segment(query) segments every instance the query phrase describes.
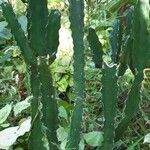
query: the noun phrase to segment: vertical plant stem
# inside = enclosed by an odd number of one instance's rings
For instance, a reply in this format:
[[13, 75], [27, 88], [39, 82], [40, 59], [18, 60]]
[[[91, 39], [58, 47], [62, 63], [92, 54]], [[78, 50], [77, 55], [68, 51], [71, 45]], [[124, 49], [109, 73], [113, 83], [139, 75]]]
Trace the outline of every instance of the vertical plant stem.
[[149, 50], [150, 44], [150, 40], [149, 35], [150, 33], [148, 29], [149, 27], [149, 18], [150, 9], [149, 0], [138, 0], [138, 2], [135, 6], [134, 12], [133, 25], [133, 29], [132, 33], [133, 39], [133, 61], [135, 68], [139, 71], [143, 70], [143, 69], [149, 65], [150, 52]]
[[[3, 13], [6, 19], [17, 42], [18, 46], [20, 46], [22, 52], [26, 62], [30, 68], [31, 74], [31, 86], [33, 97], [33, 101], [31, 102], [32, 116], [32, 129], [31, 129], [29, 149], [44, 150], [45, 148], [43, 145], [43, 139], [44, 135], [42, 129], [43, 123], [46, 128], [47, 137], [49, 142], [49, 148], [52, 150], [58, 150], [58, 142], [57, 137], [56, 130], [58, 126], [58, 114], [57, 103], [55, 99], [55, 91], [53, 85], [53, 81], [49, 69], [49, 64], [47, 58], [47, 54], [46, 47], [47, 49], [46, 32], [47, 28], [46, 28], [48, 17], [47, 0], [29, 0], [28, 17], [28, 35], [30, 42], [26, 38], [21, 28], [21, 26], [18, 22], [16, 17], [10, 4], [5, 2], [0, 2], [0, 4], [2, 7]], [[58, 22], [59, 24], [60, 17], [58, 17]], [[42, 104], [42, 109], [40, 108], [40, 104]], [[57, 36], [55, 40], [58, 40], [58, 36]], [[29, 44], [27, 44], [30, 43], [30, 47]], [[57, 46], [58, 48], [58, 43]]]
[[140, 94], [141, 86], [143, 79], [143, 72], [144, 68], [148, 65], [149, 61], [150, 53], [149, 48], [150, 44], [148, 27], [149, 21], [149, 0], [138, 0], [138, 2], [135, 6], [134, 10], [133, 29], [132, 33], [133, 43], [132, 55], [133, 61], [133, 65], [136, 70], [135, 78], [133, 84], [126, 101], [126, 106], [124, 111], [125, 115], [124, 117], [116, 129], [116, 135], [115, 139], [116, 141], [120, 139], [132, 119], [138, 111], [139, 109], [140, 99], [141, 101]]
[[74, 89], [75, 103], [75, 107], [72, 116], [71, 121], [70, 132], [68, 138], [67, 149], [74, 149], [78, 150], [80, 138], [81, 126], [82, 118], [83, 106], [83, 102], [85, 95], [85, 85], [84, 64], [85, 66], [84, 59], [84, 44], [83, 40], [84, 34], [84, 1], [82, 0], [69, 0], [70, 12], [70, 20], [72, 33], [74, 48], [74, 53], [73, 57], [74, 61], [73, 67], [74, 65], [74, 76], [73, 74], [74, 82]]
[[33, 100], [31, 101], [32, 115], [32, 123], [31, 132], [29, 138], [29, 150], [45, 150], [47, 149], [43, 146], [44, 144], [43, 139], [44, 135], [42, 131], [42, 124], [41, 120], [42, 116], [40, 108], [41, 95], [40, 88], [40, 84], [38, 70], [37, 71], [38, 67], [36, 66], [31, 66], [30, 71], [31, 69], [31, 76], [30, 74], [31, 82], [31, 88], [33, 96]]
[[50, 57], [54, 57], [55, 59], [57, 51], [59, 44], [59, 30], [61, 26], [61, 12], [60, 14], [59, 10], [54, 9], [53, 11], [52, 9], [48, 17], [48, 22], [46, 28], [47, 28], [47, 32], [46, 36], [47, 40], [47, 53], [48, 53]]
[[99, 40], [98, 35], [97, 35], [95, 30], [93, 28], [89, 28], [87, 39], [89, 43], [90, 48], [92, 52], [93, 57], [92, 58], [95, 64], [95, 67], [98, 68], [102, 68], [103, 58], [102, 59], [103, 55], [103, 48], [101, 42]]
[[143, 78], [143, 71], [139, 72], [136, 76], [135, 74], [135, 78], [131, 89], [129, 93], [128, 97], [126, 101], [126, 106], [124, 111], [125, 115], [123, 119], [121, 121], [117, 127], [115, 131], [115, 141], [117, 141], [121, 138], [123, 134], [126, 130], [132, 118], [135, 116], [139, 109], [140, 100], [141, 100], [140, 94], [141, 86]]
[[104, 105], [104, 116], [105, 120], [104, 125], [104, 137], [103, 150], [112, 150], [113, 148], [114, 141], [114, 137], [115, 125], [114, 124], [116, 115], [117, 105], [117, 83], [116, 70], [116, 66], [111, 67], [107, 66], [106, 65], [102, 72], [102, 101]]
[[40, 56], [45, 55], [46, 55], [46, 28], [48, 17], [48, 11], [47, 4], [47, 0], [29, 0], [28, 11], [28, 18], [30, 25], [29, 23], [28, 29], [30, 41], [29, 40], [32, 49], [36, 52], [36, 54]]
[[[47, 44], [48, 40], [47, 33], [46, 33], [48, 29], [46, 28], [48, 21], [48, 17], [47, 0], [29, 0], [28, 13], [28, 17], [29, 23], [28, 27], [29, 37], [31, 48], [35, 51], [37, 56], [38, 56], [38, 68], [40, 87], [41, 96], [42, 110], [42, 115], [43, 115], [42, 119], [43, 123], [46, 128], [46, 131], [49, 144], [49, 148], [53, 150], [57, 150], [58, 148], [58, 142], [57, 138], [56, 131], [58, 127], [58, 120], [57, 103], [55, 97], [55, 91], [53, 85], [53, 83], [49, 68], [49, 64], [47, 58]], [[60, 21], [60, 13], [59, 15], [58, 24]], [[56, 40], [59, 39], [57, 35]], [[49, 41], [52, 42], [54, 41]]]
[[55, 98], [55, 89], [54, 89], [52, 77], [49, 69], [49, 65], [47, 63], [48, 59], [47, 61], [46, 57], [39, 57], [39, 67], [38, 65], [39, 76], [41, 87], [40, 85], [42, 97], [41, 101], [42, 103], [42, 110], [43, 116], [42, 120], [46, 128], [47, 136], [49, 142], [49, 146], [50, 150], [58, 150], [58, 143], [56, 131], [58, 127], [58, 111], [57, 102]]

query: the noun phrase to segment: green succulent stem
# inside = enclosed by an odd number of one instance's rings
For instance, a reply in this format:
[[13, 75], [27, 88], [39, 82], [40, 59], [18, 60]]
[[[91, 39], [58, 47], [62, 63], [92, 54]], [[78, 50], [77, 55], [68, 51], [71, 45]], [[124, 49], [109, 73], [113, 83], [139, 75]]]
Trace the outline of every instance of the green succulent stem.
[[104, 54], [103, 50], [101, 42], [100, 42], [95, 30], [93, 28], [89, 28], [87, 39], [89, 43], [90, 48], [92, 52], [93, 58], [94, 64], [95, 62], [95, 67], [98, 68], [102, 68], [103, 56], [103, 52]]
[[140, 94], [141, 86], [143, 79], [143, 71], [148, 64], [149, 63], [150, 53], [149, 49], [150, 43], [148, 28], [149, 20], [149, 0], [138, 0], [137, 4], [135, 5], [133, 19], [133, 25], [132, 34], [131, 38], [133, 39], [132, 48], [132, 57], [130, 54], [130, 56], [132, 60], [132, 67], [136, 69], [135, 74], [134, 82], [133, 83], [130, 91], [127, 98], [124, 112], [124, 116], [122, 120], [116, 129], [116, 134], [115, 139], [116, 141], [120, 139], [127, 128], [133, 117], [135, 116], [139, 109], [140, 99], [141, 101]]
[[31, 48], [35, 51], [36, 55], [41, 56], [46, 55], [46, 43], [46, 27], [48, 20], [48, 15], [47, 0], [29, 0], [28, 3], [28, 9], [26, 10], [30, 11], [28, 13], [28, 17], [29, 23], [28, 28], [30, 44]]
[[123, 134], [126, 130], [128, 126], [132, 119], [133, 118], [134, 118], [139, 109], [139, 106], [141, 98], [140, 96], [141, 96], [140, 92], [143, 79], [143, 71], [139, 72], [136, 76], [135, 74], [135, 78], [132, 86], [127, 98], [126, 102], [126, 106], [124, 111], [124, 115], [125, 115], [123, 119], [121, 121], [117, 127], [115, 131], [115, 141], [117, 141], [121, 138]]
[[38, 68], [40, 84], [41, 94], [42, 112], [43, 116], [42, 119], [43, 123], [46, 128], [46, 131], [49, 144], [50, 149], [57, 150], [58, 150], [58, 141], [56, 131], [58, 127], [58, 111], [57, 102], [55, 98], [55, 89], [54, 89], [52, 77], [50, 72], [47, 58], [42, 56], [39, 56], [38, 61]]
[[[43, 139], [47, 137], [49, 144], [49, 148], [53, 150], [58, 150], [58, 143], [56, 131], [58, 127], [58, 113], [57, 102], [55, 98], [55, 91], [51, 74], [49, 68], [49, 62], [47, 58], [47, 49], [48, 39], [46, 34], [48, 29], [46, 28], [48, 21], [48, 17], [47, 0], [28, 0], [28, 12], [27, 16], [28, 20], [28, 40], [26, 37], [21, 28], [21, 26], [18, 22], [16, 17], [13, 11], [11, 4], [6, 2], [1, 2], [1, 6], [3, 11], [4, 18], [5, 17], [17, 42], [17, 43], [21, 50], [30, 72], [31, 92], [33, 96], [33, 99], [31, 103], [32, 117], [32, 126], [30, 135], [29, 140], [29, 149], [36, 150], [45, 150], [44, 143]], [[60, 17], [58, 17], [58, 22], [51, 27], [51, 31], [53, 27], [54, 29], [54, 25], [58, 25], [60, 28]], [[58, 35], [55, 39], [51, 39], [54, 44], [58, 39]], [[56, 30], [57, 35], [59, 29]], [[56, 49], [58, 47], [58, 43], [57, 45]], [[46, 133], [44, 129], [45, 129], [46, 127]]]
[[102, 100], [104, 107], [104, 116], [105, 120], [104, 125], [104, 135], [103, 150], [112, 150], [113, 148], [114, 140], [115, 132], [114, 134], [115, 126], [115, 121], [117, 106], [117, 80], [116, 71], [116, 67], [115, 65], [111, 67], [106, 65], [105, 66], [102, 71], [102, 78], [101, 80], [102, 84], [102, 88], [101, 93], [102, 91]]
[[[39, 74], [37, 68], [39, 67], [35, 66], [31, 66], [30, 70], [31, 72], [30, 71], [31, 76], [30, 74], [31, 82], [30, 80], [31, 84], [31, 91], [33, 95], [33, 100], [32, 98], [31, 105], [32, 119], [31, 132], [29, 138], [29, 150], [45, 150], [47, 149], [43, 146], [44, 144], [42, 143], [44, 143], [42, 139], [43, 139], [44, 135], [44, 131], [42, 131], [42, 120], [41, 122], [42, 115], [40, 107], [41, 99], [41, 94], [40, 90], [39, 86], [40, 88]], [[34, 137], [39, 137], [37, 138]]]
[[47, 39], [47, 53], [49, 54], [50, 58], [50, 60], [53, 56], [55, 59], [57, 51], [59, 44], [59, 30], [61, 26], [61, 13], [58, 11], [60, 10], [54, 9], [52, 10], [51, 11], [48, 17], [48, 22], [46, 27], [47, 31], [46, 37]]
[[132, 55], [134, 67], [139, 71], [143, 70], [148, 64], [149, 66], [150, 50], [149, 52], [150, 42], [150, 32], [148, 31], [149, 23], [149, 16], [150, 8], [149, 10], [150, 5], [149, 4], [149, 0], [138, 0], [138, 2], [135, 6], [134, 12], [133, 25], [132, 37], [133, 39], [133, 55]]
[[66, 149], [75, 149], [77, 150], [79, 148], [80, 134], [81, 130], [81, 126], [83, 107], [83, 101], [85, 97], [85, 84], [84, 65], [85, 65], [84, 58], [84, 44], [83, 40], [84, 36], [84, 1], [82, 0], [69, 0], [69, 5], [71, 29], [72, 33], [74, 48], [74, 53], [73, 57], [74, 61], [73, 67], [74, 65], [74, 72], [73, 76], [74, 80], [74, 89], [75, 105], [71, 120], [70, 132], [69, 133], [67, 147]]

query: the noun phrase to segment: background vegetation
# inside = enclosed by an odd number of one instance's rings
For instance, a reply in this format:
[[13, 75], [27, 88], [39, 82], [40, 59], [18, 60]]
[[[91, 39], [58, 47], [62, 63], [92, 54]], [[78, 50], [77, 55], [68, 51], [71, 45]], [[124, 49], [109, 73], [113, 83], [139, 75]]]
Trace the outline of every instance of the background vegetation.
[[[102, 100], [106, 97], [102, 95], [101, 88], [107, 81], [110, 85], [107, 90], [113, 91], [113, 93], [118, 95], [118, 101], [115, 109], [118, 108], [116, 111], [115, 126], [117, 126], [121, 120], [127, 97], [134, 81], [134, 70], [125, 68], [126, 72], [117, 78], [117, 82], [113, 77], [115, 83], [110, 83], [113, 79], [101, 77], [105, 73], [112, 74], [112, 77], [115, 73], [111, 70], [103, 70], [98, 66], [103, 57], [106, 62], [110, 63], [113, 55], [111, 39], [115, 40], [115, 32], [112, 36], [115, 22], [122, 21], [121, 27], [127, 26], [127, 11], [120, 12], [120, 8], [124, 6], [124, 2], [115, 4], [117, 0], [85, 0], [85, 18], [84, 16], [85, 23], [84, 27], [85, 35], [84, 39], [85, 59], [85, 100], [83, 103], [83, 112], [81, 130], [81, 137], [79, 146], [79, 150], [93, 150], [102, 145], [103, 141], [105, 141], [104, 130], [105, 132], [104, 122], [106, 118], [104, 120], [105, 113], [103, 105], [107, 106], [108, 103]], [[24, 150], [28, 149], [28, 142], [30, 133], [31, 117], [31, 102], [33, 98], [31, 91], [30, 75], [20, 50], [3, 15], [0, 9], [0, 149]], [[73, 45], [71, 35], [69, 16], [69, 3], [65, 0], [48, 0], [48, 8], [58, 9], [61, 13], [61, 28], [59, 31], [60, 38], [59, 36], [60, 43], [58, 48], [57, 57], [53, 63], [49, 67], [51, 70], [52, 76], [56, 90], [56, 98], [58, 102], [58, 112], [59, 126], [57, 130], [58, 141], [62, 150], [66, 150], [66, 146], [70, 132], [71, 116], [75, 105], [73, 89]], [[144, 78], [140, 92], [142, 101], [140, 103], [140, 109], [134, 118], [132, 118], [128, 128], [127, 128], [119, 141], [115, 142], [114, 146], [114, 150], [149, 150], [150, 138], [150, 76], [149, 65], [147, 65], [144, 74]], [[27, 20], [26, 3], [24, 3], [20, 0], [12, 0], [11, 3], [23, 30], [27, 35]], [[98, 48], [104, 50], [101, 54], [94, 52], [94, 46], [91, 51], [92, 44], [100, 45], [94, 42], [97, 40], [101, 44]], [[92, 39], [96, 39], [90, 43], [90, 37], [88, 38], [90, 32], [89, 28], [94, 29], [97, 37], [93, 35]], [[115, 69], [120, 67], [123, 60], [121, 62], [117, 61]], [[125, 41], [127, 36], [124, 35], [118, 39]], [[135, 4], [133, 0], [127, 4], [131, 7]], [[115, 100], [113, 104], [109, 103], [108, 108], [115, 104]], [[114, 86], [118, 87], [118, 91], [114, 90]], [[46, 147], [48, 142], [44, 140]], [[92, 29], [90, 34], [94, 34]], [[99, 56], [98, 58], [93, 56], [95, 55]], [[138, 65], [140, 62], [135, 65], [140, 68]], [[107, 121], [111, 121], [112, 117]], [[111, 110], [109, 112], [111, 115]]]

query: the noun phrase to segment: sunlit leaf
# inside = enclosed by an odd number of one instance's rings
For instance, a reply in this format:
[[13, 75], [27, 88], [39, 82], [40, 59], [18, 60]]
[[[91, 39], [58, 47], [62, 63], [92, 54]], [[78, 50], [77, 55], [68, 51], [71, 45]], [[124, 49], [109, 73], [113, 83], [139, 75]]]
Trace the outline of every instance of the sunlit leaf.
[[16, 116], [24, 110], [28, 108], [29, 106], [30, 108], [30, 102], [29, 101], [32, 97], [31, 96], [27, 98], [23, 101], [17, 103], [14, 107], [13, 112], [14, 110], [14, 115]]
[[69, 84], [68, 82], [69, 76], [68, 75], [64, 75], [61, 79], [61, 80], [57, 82], [58, 86], [58, 90], [61, 92], [65, 92]]
[[31, 125], [31, 118], [30, 118], [25, 121], [19, 126], [7, 128], [1, 131], [0, 134], [0, 149], [9, 149], [9, 147], [13, 145], [16, 141], [19, 136], [23, 136], [26, 132], [29, 132]]
[[79, 150], [84, 150], [85, 144], [84, 139], [82, 138], [79, 144]]
[[102, 132], [94, 131], [92, 132], [90, 132], [83, 135], [84, 138], [87, 144], [94, 147], [96, 146], [100, 146], [101, 145], [103, 140], [103, 136]]
[[150, 145], [150, 133], [148, 133], [144, 138], [144, 142], [142, 143], [149, 143]]
[[66, 144], [67, 142], [68, 130], [62, 127], [60, 127], [57, 129], [57, 133], [58, 139], [61, 143], [60, 146], [62, 150], [65, 150]]
[[17, 137], [22, 136], [27, 132], [31, 131], [30, 130], [31, 124], [31, 118], [28, 118], [27, 120], [22, 123], [19, 127], [17, 131]]
[[68, 120], [68, 117], [66, 109], [62, 106], [60, 106], [59, 109], [59, 117], [61, 117], [67, 120]]
[[27, 30], [27, 17], [23, 15], [24, 16], [20, 16], [18, 19], [18, 20], [21, 25], [21, 27], [25, 33]]
[[10, 113], [12, 108], [12, 105], [10, 104], [8, 104], [0, 110], [0, 124], [1, 124], [6, 121], [6, 120]]
[[0, 54], [0, 63], [3, 63], [9, 60], [12, 55], [13, 54], [9, 51], [4, 52], [1, 56]]
[[14, 144], [17, 138], [16, 134], [18, 129], [18, 125], [17, 127], [11, 127], [4, 130], [0, 132], [0, 149], [7, 149], [12, 145]]

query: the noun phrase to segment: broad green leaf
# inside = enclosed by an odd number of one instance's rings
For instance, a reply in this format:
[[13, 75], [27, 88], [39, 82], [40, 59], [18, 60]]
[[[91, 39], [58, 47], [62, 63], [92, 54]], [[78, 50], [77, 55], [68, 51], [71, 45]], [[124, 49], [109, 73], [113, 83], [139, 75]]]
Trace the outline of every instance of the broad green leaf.
[[94, 131], [92, 132], [90, 132], [83, 135], [84, 139], [88, 145], [95, 147], [96, 146], [100, 146], [101, 145], [103, 140], [103, 136], [102, 132]]
[[30, 104], [29, 100], [32, 99], [32, 96], [31, 96], [27, 98], [23, 101], [17, 103], [14, 107], [13, 112], [14, 110], [14, 115], [16, 116], [24, 110], [28, 108], [29, 106], [30, 108]]
[[21, 62], [20, 65], [18, 62], [16, 65], [16, 70], [21, 74], [26, 72], [26, 66], [25, 62]]
[[13, 54], [9, 51], [4, 52], [1, 56], [0, 54], [0, 63], [4, 63], [9, 60], [10, 60], [10, 58], [12, 55]]
[[85, 144], [84, 139], [82, 137], [81, 140], [79, 144], [79, 150], [84, 150]]
[[1, 21], [0, 24], [0, 31], [1, 31], [9, 24], [5, 21]]
[[0, 39], [9, 40], [12, 36], [12, 35], [9, 29], [8, 29], [5, 27], [9, 24], [5, 21], [1, 21], [0, 24]]
[[1, 124], [6, 121], [6, 120], [10, 113], [12, 108], [12, 104], [8, 104], [0, 110], [0, 124]]
[[9, 123], [5, 123], [0, 125], [2, 128], [6, 128], [10, 126], [10, 124]]
[[67, 139], [68, 134], [67, 129], [63, 128], [64, 127], [59, 127], [57, 130], [58, 141], [59, 140], [61, 142], [65, 140], [66, 139]]
[[30, 131], [31, 123], [31, 118], [29, 118], [26, 120], [19, 126], [16, 134], [17, 134], [17, 139], [19, 136], [23, 136], [25, 133]]
[[21, 52], [18, 46], [12, 46], [11, 48], [13, 51], [13, 57], [16, 57], [21, 55]]
[[66, 119], [67, 122], [68, 118], [68, 117], [66, 109], [62, 106], [60, 106], [59, 109], [59, 117], [61, 117], [65, 119]]
[[66, 150], [67, 139], [68, 133], [68, 129], [62, 128], [64, 127], [60, 127], [57, 129], [57, 133], [58, 141], [62, 142], [60, 144], [60, 146], [61, 150]]
[[18, 20], [21, 25], [21, 27], [25, 33], [27, 30], [27, 17], [23, 15], [24, 16], [20, 16], [18, 19]]
[[19, 136], [23, 136], [24, 134], [30, 130], [31, 124], [31, 120], [30, 118], [25, 121], [19, 126], [7, 128], [1, 131], [0, 134], [0, 149], [9, 149], [9, 147], [13, 145], [16, 141]]
[[0, 32], [0, 38], [6, 40], [7, 40], [11, 39], [12, 35], [9, 29], [5, 28], [1, 31]]
[[18, 125], [17, 127], [12, 127], [5, 129], [0, 132], [0, 149], [9, 149], [10, 146], [14, 144], [14, 143], [17, 139], [16, 133], [18, 129]]
[[150, 145], [150, 133], [148, 133], [144, 138], [144, 142], [142, 143], [149, 143]]
[[65, 92], [69, 84], [68, 82], [69, 76], [68, 75], [64, 75], [61, 79], [61, 80], [57, 82], [58, 86], [58, 90], [61, 92]]

